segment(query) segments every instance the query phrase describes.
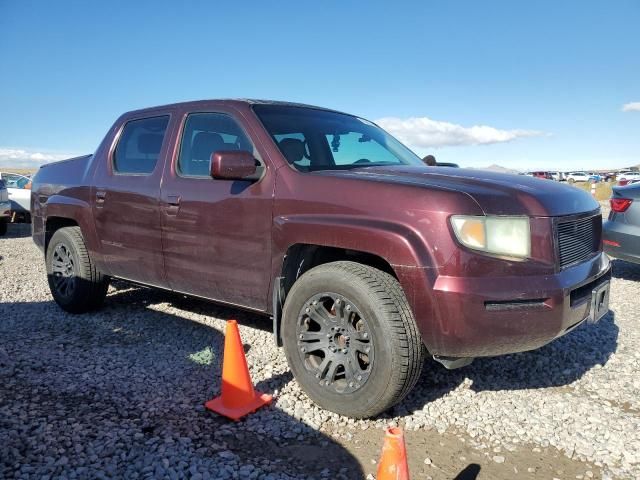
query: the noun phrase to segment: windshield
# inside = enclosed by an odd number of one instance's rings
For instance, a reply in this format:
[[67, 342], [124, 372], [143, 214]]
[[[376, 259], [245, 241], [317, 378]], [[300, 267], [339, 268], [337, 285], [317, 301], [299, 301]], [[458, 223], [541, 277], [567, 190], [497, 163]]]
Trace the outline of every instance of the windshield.
[[278, 146], [283, 155], [292, 166], [300, 171], [337, 170], [377, 166], [400, 165], [424, 166], [421, 160], [407, 148], [373, 123], [350, 115], [310, 108], [291, 106], [258, 104], [253, 106], [255, 112]]

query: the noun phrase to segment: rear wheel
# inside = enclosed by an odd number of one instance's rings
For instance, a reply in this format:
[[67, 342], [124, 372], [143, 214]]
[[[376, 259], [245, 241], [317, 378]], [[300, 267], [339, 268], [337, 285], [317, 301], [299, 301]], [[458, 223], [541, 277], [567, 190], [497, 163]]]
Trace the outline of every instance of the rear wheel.
[[7, 228], [8, 222], [6, 218], [2, 218], [1, 220], [0, 218], [0, 236], [4, 236], [7, 232]]
[[371, 417], [383, 412], [404, 398], [416, 383], [424, 362], [424, 352], [419, 333], [407, 301], [397, 280], [387, 273], [362, 264], [341, 261], [318, 266], [305, 273], [293, 286], [286, 299], [283, 314], [283, 338], [286, 355], [292, 372], [303, 389], [314, 402], [330, 411], [356, 418]]
[[83, 313], [97, 308], [102, 305], [109, 285], [109, 280], [96, 269], [88, 253], [80, 228], [75, 226], [62, 228], [56, 231], [50, 241], [47, 249], [46, 262], [48, 280], [51, 292], [56, 303], [65, 310], [74, 313]]

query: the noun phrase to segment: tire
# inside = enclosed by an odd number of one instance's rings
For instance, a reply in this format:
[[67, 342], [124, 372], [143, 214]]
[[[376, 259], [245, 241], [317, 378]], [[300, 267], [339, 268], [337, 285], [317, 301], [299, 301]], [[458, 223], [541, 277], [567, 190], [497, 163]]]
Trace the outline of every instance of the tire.
[[7, 219], [3, 219], [0, 219], [0, 236], [4, 236], [7, 233], [8, 223]]
[[80, 228], [75, 226], [61, 228], [54, 233], [47, 248], [46, 261], [47, 274], [50, 290], [56, 303], [65, 310], [72, 313], [82, 313], [97, 309], [102, 305], [109, 286], [109, 279], [96, 269], [88, 253]]
[[571, 178], [569, 178], [568, 181], [568, 183], [572, 183], [571, 184], [575, 183], [575, 179]]
[[310, 270], [298, 279], [287, 295], [283, 312], [282, 334], [286, 357], [295, 378], [310, 398], [321, 407], [333, 412], [355, 418], [365, 418], [375, 416], [385, 411], [403, 399], [415, 385], [420, 375], [425, 357], [421, 338], [411, 310], [400, 284], [393, 276], [374, 268], [354, 262], [341, 261], [321, 265]]

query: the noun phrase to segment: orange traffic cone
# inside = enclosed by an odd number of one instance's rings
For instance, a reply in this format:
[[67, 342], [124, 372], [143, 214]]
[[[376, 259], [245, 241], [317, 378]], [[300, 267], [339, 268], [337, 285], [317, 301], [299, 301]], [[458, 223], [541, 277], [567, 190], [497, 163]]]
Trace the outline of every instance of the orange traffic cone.
[[273, 396], [255, 391], [252, 384], [236, 320], [229, 320], [226, 327], [222, 379], [222, 394], [215, 398], [204, 403], [206, 408], [231, 419], [237, 420], [263, 406], [271, 403]]
[[377, 472], [377, 480], [409, 480], [409, 473], [403, 432], [401, 428], [391, 427], [386, 430], [382, 453]]

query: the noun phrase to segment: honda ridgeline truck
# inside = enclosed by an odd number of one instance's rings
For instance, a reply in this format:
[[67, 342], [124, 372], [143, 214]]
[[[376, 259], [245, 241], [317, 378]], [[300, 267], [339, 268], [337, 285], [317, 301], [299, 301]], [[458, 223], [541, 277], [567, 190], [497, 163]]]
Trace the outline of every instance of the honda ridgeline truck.
[[292, 373], [311, 399], [326, 409], [353, 417], [372, 417], [399, 402], [417, 382], [427, 354], [451, 369], [468, 364], [475, 357], [500, 355], [539, 348], [587, 321], [596, 321], [608, 311], [610, 264], [602, 250], [600, 206], [586, 192], [554, 182], [478, 170], [425, 166], [415, 154], [369, 120], [327, 109], [270, 101], [228, 100], [183, 103], [129, 112], [118, 118], [94, 154], [42, 166], [32, 184], [33, 239], [45, 254], [48, 279], [53, 298], [65, 311], [81, 313], [101, 306], [111, 277], [207, 299], [272, 317], [275, 340], [283, 345]]

